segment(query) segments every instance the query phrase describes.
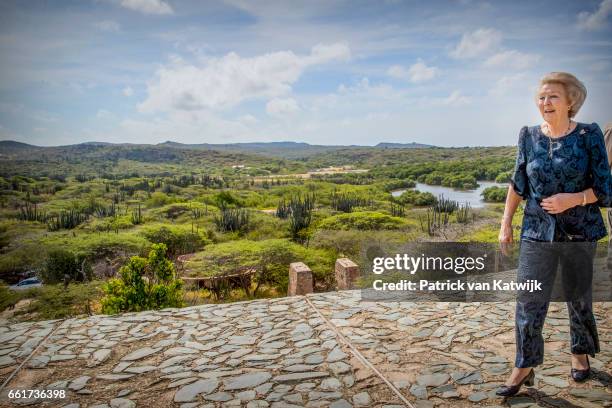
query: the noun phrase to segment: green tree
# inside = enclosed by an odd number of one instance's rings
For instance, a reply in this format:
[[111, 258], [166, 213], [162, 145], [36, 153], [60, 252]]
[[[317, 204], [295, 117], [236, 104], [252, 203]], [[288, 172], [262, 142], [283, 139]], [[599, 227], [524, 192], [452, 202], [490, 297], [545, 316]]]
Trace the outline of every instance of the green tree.
[[152, 244], [152, 248], [147, 259], [136, 256], [132, 257], [119, 271], [119, 278], [110, 279], [103, 287], [106, 296], [101, 300], [103, 313], [112, 314], [130, 311], [138, 311], [171, 307], [183, 307], [182, 294], [183, 281], [175, 277], [174, 265], [166, 256], [166, 244]]

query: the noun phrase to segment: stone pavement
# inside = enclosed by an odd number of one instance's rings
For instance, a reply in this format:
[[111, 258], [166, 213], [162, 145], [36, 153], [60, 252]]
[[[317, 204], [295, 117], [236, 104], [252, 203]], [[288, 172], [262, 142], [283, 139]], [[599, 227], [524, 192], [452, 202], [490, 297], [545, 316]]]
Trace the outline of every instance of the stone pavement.
[[[496, 407], [500, 406], [523, 407], [612, 407], [612, 325], [610, 319], [611, 303], [595, 304], [602, 351], [590, 362], [595, 371], [594, 377], [586, 383], [576, 385], [569, 376], [569, 329], [565, 304], [552, 303], [545, 328], [546, 346], [545, 364], [536, 370], [536, 387], [523, 389], [519, 396], [504, 400], [495, 396], [494, 391], [511, 370], [514, 352], [513, 303], [403, 303], [361, 302], [358, 291], [342, 291], [292, 297], [129, 314], [9, 325], [0, 321], [0, 377], [2, 382], [17, 372], [0, 394], [0, 406], [89, 407], [341, 407]], [[65, 399], [7, 399], [8, 390], [67, 390]]]

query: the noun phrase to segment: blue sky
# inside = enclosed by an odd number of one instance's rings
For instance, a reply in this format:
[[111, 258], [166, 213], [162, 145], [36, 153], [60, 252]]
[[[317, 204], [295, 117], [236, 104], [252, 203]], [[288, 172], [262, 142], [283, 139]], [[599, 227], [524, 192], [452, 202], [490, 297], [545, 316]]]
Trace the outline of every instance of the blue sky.
[[3, 1], [0, 5], [0, 138], [41, 145], [59, 145], [93, 141], [155, 143], [171, 140], [186, 143], [218, 143], [291, 140], [320, 144], [352, 144], [373, 145], [379, 142], [419, 142], [442, 146], [515, 145], [520, 127], [541, 121], [533, 97], [539, 77], [550, 71], [570, 71], [584, 82], [590, 94], [576, 120], [603, 125], [612, 120], [612, 0], [487, 2], [474, 0], [452, 1], [276, 1], [80, 0], [76, 1]]

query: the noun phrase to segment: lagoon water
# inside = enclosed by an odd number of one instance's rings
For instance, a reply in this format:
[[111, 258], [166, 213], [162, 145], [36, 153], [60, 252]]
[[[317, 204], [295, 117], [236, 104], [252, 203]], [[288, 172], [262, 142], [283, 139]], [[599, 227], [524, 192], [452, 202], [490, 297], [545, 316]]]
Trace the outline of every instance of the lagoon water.
[[[491, 186], [495, 186], [507, 188], [508, 184], [506, 183], [498, 183], [490, 181], [478, 181], [479, 187], [473, 190], [454, 189], [449, 187], [429, 185], [421, 183], [417, 183], [415, 189], [421, 192], [430, 192], [436, 197], [443, 195], [445, 198], [454, 200], [460, 203], [460, 204], [469, 203], [472, 208], [482, 208], [486, 204], [483, 200], [481, 194], [484, 189]], [[395, 198], [399, 196], [408, 189], [403, 189], [392, 191], [392, 194]]]

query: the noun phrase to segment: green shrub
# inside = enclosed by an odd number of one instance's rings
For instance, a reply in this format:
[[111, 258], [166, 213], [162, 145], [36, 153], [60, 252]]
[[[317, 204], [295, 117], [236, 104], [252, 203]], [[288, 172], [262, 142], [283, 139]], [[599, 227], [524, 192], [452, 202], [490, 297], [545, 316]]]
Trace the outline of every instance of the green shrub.
[[154, 192], [151, 194], [151, 198], [147, 201], [147, 206], [150, 207], [159, 207], [168, 204], [173, 203], [175, 200], [171, 198], [166, 194], [162, 192]]
[[197, 232], [191, 231], [183, 227], [175, 227], [164, 226], [157, 228], [152, 228], [143, 232], [146, 238], [153, 243], [162, 243], [166, 245], [167, 249], [167, 253], [169, 257], [173, 258], [183, 254], [195, 252], [201, 249], [205, 243], [205, 239]]
[[508, 171], [500, 173], [495, 177], [495, 182], [500, 183], [505, 183], [509, 182], [511, 177], [513, 173], [513, 171]]
[[318, 226], [320, 229], [341, 230], [348, 230], [352, 229], [363, 230], [388, 230], [399, 229], [407, 225], [406, 221], [400, 218], [377, 212], [367, 211], [357, 212], [341, 214], [329, 217], [323, 220]]
[[0, 281], [0, 313], [8, 308], [11, 308], [21, 300], [27, 297], [29, 291], [16, 291], [9, 289], [8, 285], [7, 285]]
[[72, 281], [80, 281], [91, 280], [93, 274], [91, 266], [86, 258], [82, 255], [76, 255], [70, 251], [63, 249], [53, 249], [48, 253], [45, 267], [42, 272], [41, 277], [46, 284], [51, 284], [63, 282], [66, 276]]
[[229, 191], [221, 191], [215, 195], [213, 200], [217, 207], [237, 206], [239, 207], [243, 205], [242, 201]]
[[395, 200], [401, 204], [411, 204], [417, 206], [428, 206], [434, 204], [436, 201], [436, 197], [432, 194], [428, 192], [421, 192], [417, 190], [407, 190], [400, 195]]
[[414, 180], [408, 179], [396, 179], [385, 182], [383, 185], [383, 189], [388, 192], [404, 188], [413, 188], [416, 186], [416, 182]]
[[[45, 265], [47, 248], [41, 246], [36, 244], [26, 244], [18, 246], [9, 252], [3, 252], [0, 258], [0, 278], [9, 281], [13, 280], [17, 274], [32, 271], [42, 270]], [[36, 257], [32, 255], [36, 253]]]
[[492, 186], [484, 189], [481, 194], [486, 202], [505, 202], [507, 194], [508, 189], [504, 187]]
[[63, 284], [49, 285], [45, 285], [41, 287], [28, 290], [29, 294], [25, 297], [33, 297], [33, 300], [23, 312], [35, 314], [37, 319], [56, 319], [86, 315], [91, 315], [95, 312], [94, 307], [101, 295], [100, 288], [102, 282], [94, 281], [94, 282], [70, 284], [65, 288]]
[[138, 311], [183, 306], [182, 291], [183, 282], [175, 277], [174, 265], [166, 256], [166, 244], [153, 244], [147, 259], [136, 256], [132, 257], [127, 264], [122, 267], [119, 272], [120, 277], [111, 279], [102, 286], [106, 296], [102, 299], [102, 312], [109, 314], [131, 311]]
[[143, 236], [134, 232], [126, 232], [120, 231], [117, 233], [80, 234], [78, 239], [68, 235], [51, 235], [47, 237], [43, 237], [40, 242], [44, 248], [65, 248], [75, 253], [84, 254], [89, 259], [93, 260], [107, 257], [114, 258], [119, 254], [128, 255], [139, 255], [146, 254], [150, 248], [150, 242]]

